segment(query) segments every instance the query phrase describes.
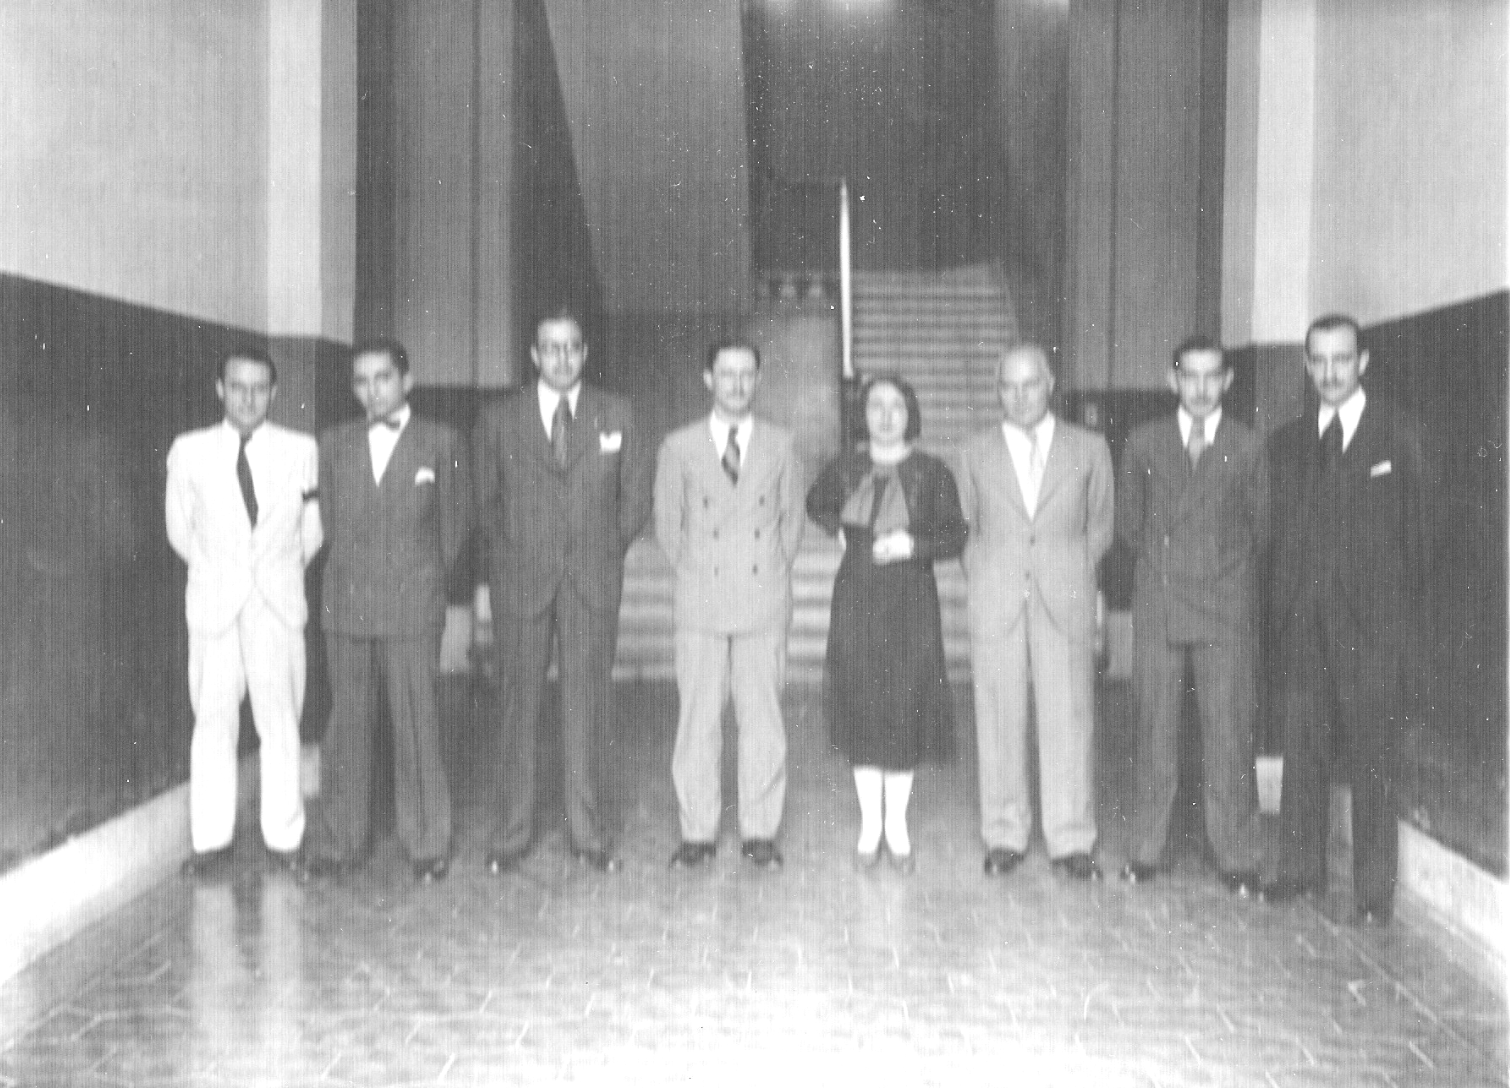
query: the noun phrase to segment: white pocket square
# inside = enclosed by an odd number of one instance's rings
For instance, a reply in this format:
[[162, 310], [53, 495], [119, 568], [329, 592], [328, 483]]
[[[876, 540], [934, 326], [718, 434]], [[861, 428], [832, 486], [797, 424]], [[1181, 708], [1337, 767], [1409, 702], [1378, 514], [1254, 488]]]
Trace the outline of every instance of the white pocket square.
[[1370, 477], [1377, 477], [1392, 473], [1392, 463], [1389, 459], [1373, 465], [1370, 470]]
[[427, 483], [434, 483], [436, 479], [433, 469], [426, 467], [422, 467], [417, 471], [414, 482], [415, 486]]
[[623, 431], [599, 432], [599, 443], [600, 453], [612, 453], [620, 450], [623, 442]]

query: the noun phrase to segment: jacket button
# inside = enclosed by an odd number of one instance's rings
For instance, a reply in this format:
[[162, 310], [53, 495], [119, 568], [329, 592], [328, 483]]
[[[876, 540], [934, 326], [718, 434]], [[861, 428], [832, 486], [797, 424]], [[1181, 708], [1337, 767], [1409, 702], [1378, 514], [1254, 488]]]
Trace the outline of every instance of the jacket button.
[[716, 529], [712, 531], [712, 536], [715, 540], [719, 538], [719, 531]]
[[758, 540], [760, 537], [760, 530], [756, 529], [754, 532], [754, 538]]
[[710, 504], [710, 498], [705, 497], [703, 501], [704, 508], [707, 508]]
[[759, 570], [758, 565], [752, 566], [752, 573], [758, 576]]

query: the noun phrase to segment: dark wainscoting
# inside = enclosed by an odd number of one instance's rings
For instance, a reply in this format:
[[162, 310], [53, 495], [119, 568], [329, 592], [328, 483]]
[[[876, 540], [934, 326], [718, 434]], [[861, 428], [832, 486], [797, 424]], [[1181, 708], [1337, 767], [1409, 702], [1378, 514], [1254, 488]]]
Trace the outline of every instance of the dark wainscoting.
[[191, 720], [185, 679], [184, 568], [167, 544], [162, 514], [167, 450], [175, 434], [220, 417], [212, 385], [218, 360], [233, 346], [268, 347], [265, 336], [14, 276], [0, 276], [0, 869], [98, 823], [186, 778]]
[[1437, 474], [1435, 557], [1428, 574], [1428, 606], [1406, 674], [1413, 697], [1399, 763], [1402, 816], [1496, 874], [1505, 875], [1507, 846], [1506, 735], [1506, 588], [1507, 527], [1506, 514], [1507, 362], [1510, 358], [1510, 291], [1491, 295], [1371, 327], [1363, 332], [1371, 360], [1365, 380], [1370, 395], [1389, 397], [1422, 420]]

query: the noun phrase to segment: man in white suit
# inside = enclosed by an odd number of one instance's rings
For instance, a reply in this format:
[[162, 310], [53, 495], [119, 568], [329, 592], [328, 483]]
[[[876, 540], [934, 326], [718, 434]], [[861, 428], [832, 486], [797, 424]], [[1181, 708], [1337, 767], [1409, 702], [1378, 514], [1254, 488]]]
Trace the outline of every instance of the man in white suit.
[[190, 756], [190, 825], [193, 854], [184, 865], [184, 874], [207, 879], [229, 873], [236, 808], [239, 707], [248, 693], [260, 742], [260, 820], [264, 841], [275, 863], [302, 878], [299, 856], [305, 821], [301, 792], [299, 722], [306, 683], [304, 568], [320, 548], [323, 537], [317, 502], [318, 449], [314, 438], [266, 421], [276, 390], [276, 370], [271, 360], [255, 351], [238, 349], [223, 359], [215, 390], [226, 411], [222, 423], [178, 436], [169, 451], [165, 525], [170, 543], [188, 567], [186, 614], [189, 637], [189, 691], [195, 717]]
[[791, 570], [805, 524], [803, 475], [790, 432], [752, 414], [761, 361], [755, 347], [734, 340], [714, 344], [707, 356], [703, 378], [713, 397], [712, 413], [668, 435], [661, 449], [654, 486], [656, 536], [677, 572], [675, 598], [675, 652], [680, 711], [671, 772], [678, 800], [682, 842], [670, 861], [673, 868], [699, 867], [714, 856], [721, 812], [721, 717], [731, 693], [738, 723], [738, 806], [743, 855], [760, 868], [778, 868], [783, 860], [775, 841], [784, 805], [786, 736], [780, 704], [792, 607]]
[[1057, 418], [1047, 409], [1055, 380], [1043, 349], [1027, 343], [1005, 353], [998, 369], [998, 393], [1006, 415], [1002, 425], [973, 435], [965, 448], [958, 480], [961, 507], [970, 529], [963, 560], [968, 582], [968, 611], [979, 758], [980, 804], [987, 876], [1005, 876], [1023, 859], [1032, 825], [1026, 747], [1029, 684], [1035, 695], [1043, 834], [1055, 872], [1077, 880], [1101, 879], [1093, 854], [1097, 834], [1093, 794], [1094, 670], [1096, 627], [1097, 564], [1113, 542], [1113, 464], [1102, 436]]

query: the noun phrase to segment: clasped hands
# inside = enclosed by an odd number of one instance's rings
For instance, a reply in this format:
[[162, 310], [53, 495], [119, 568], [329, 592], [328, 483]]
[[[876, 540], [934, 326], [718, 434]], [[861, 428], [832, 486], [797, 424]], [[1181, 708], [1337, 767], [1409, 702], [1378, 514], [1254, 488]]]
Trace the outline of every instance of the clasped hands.
[[[905, 530], [896, 530], [877, 537], [872, 543], [872, 560], [879, 566], [912, 558], [915, 553], [915, 541], [912, 535]], [[842, 546], [847, 548], [847, 539], [842, 528], [839, 532], [839, 539]]]

